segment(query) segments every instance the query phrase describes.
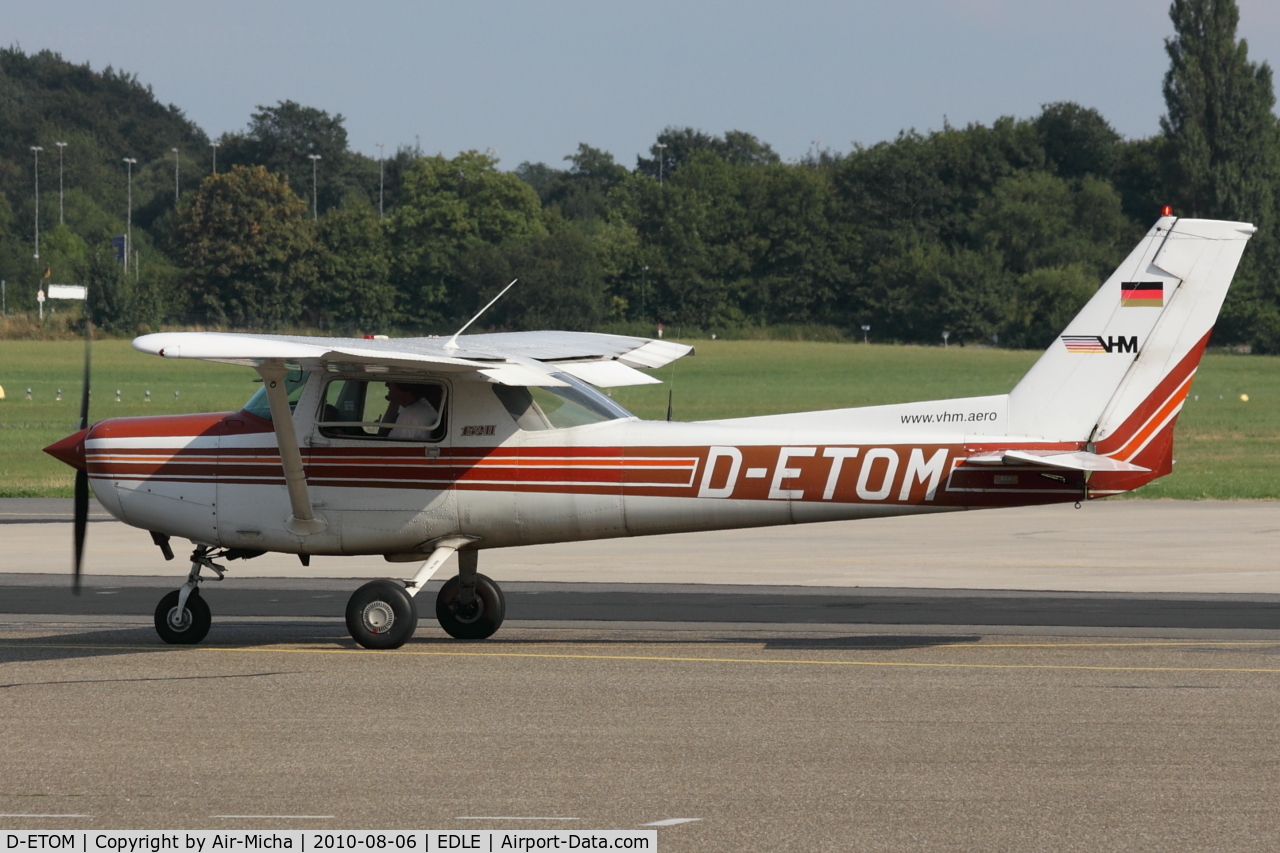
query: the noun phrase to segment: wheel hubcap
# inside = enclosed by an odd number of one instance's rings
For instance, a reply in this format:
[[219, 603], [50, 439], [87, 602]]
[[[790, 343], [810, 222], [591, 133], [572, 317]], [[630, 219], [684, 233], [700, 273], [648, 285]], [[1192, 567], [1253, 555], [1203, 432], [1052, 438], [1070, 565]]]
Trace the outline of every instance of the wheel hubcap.
[[193, 619], [190, 609], [184, 608], [180, 614], [176, 606], [171, 608], [167, 616], [167, 622], [169, 627], [175, 631], [181, 632], [185, 631], [191, 627]]
[[366, 606], [363, 612], [363, 623], [368, 630], [375, 634], [383, 634], [390, 630], [395, 620], [394, 610], [389, 603], [381, 601], [375, 601]]
[[483, 616], [485, 610], [483, 600], [477, 595], [469, 605], [463, 605], [455, 600], [451, 608], [454, 616], [457, 621], [464, 624], [470, 624], [475, 622]]

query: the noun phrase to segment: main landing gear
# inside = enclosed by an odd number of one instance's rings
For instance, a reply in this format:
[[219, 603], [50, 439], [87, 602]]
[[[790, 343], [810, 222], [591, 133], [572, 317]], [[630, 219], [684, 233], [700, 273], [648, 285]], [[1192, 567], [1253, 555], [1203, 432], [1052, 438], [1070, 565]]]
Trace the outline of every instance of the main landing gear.
[[456, 550], [459, 558], [459, 574], [445, 583], [436, 598], [436, 616], [442, 628], [453, 638], [468, 640], [481, 640], [491, 636], [500, 628], [505, 616], [505, 599], [499, 586], [491, 579], [478, 573], [478, 551], [457, 549], [473, 540], [458, 537], [441, 541], [414, 577], [404, 585], [391, 581], [379, 580], [363, 585], [349, 600], [346, 611], [346, 622], [352, 638], [361, 646], [372, 649], [392, 649], [400, 647], [411, 638], [416, 628], [418, 616], [413, 599], [425, 583]]
[[[419, 617], [413, 597], [456, 550], [459, 558], [459, 574], [446, 582], [436, 597], [435, 612], [441, 627], [454, 639], [481, 640], [493, 636], [505, 619], [505, 598], [498, 584], [478, 571], [478, 551], [460, 549], [475, 540], [463, 536], [439, 541], [427, 561], [410, 581], [375, 580], [362, 586], [350, 597], [345, 611], [346, 625], [353, 639], [364, 648], [382, 650], [399, 648], [413, 636]], [[211, 627], [211, 610], [200, 594], [199, 584], [207, 580], [223, 580], [227, 568], [214, 563], [214, 558], [237, 559], [259, 556], [262, 552], [231, 548], [218, 551], [200, 544], [193, 553], [190, 573], [182, 587], [166, 594], [157, 605], [154, 615], [155, 630], [165, 643], [191, 646], [204, 640]], [[201, 572], [207, 567], [217, 578], [202, 577]]]
[[379, 650], [398, 648], [411, 638], [417, 626], [418, 614], [412, 597], [401, 583], [388, 580], [375, 580], [360, 587], [350, 598], [346, 608], [346, 624], [353, 639], [364, 648]]

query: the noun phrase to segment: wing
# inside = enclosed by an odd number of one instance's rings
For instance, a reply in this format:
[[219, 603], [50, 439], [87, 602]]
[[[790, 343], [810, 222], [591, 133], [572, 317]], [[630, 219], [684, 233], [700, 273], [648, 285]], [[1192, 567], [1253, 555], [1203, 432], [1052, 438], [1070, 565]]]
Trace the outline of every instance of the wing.
[[541, 331], [460, 336], [454, 346], [440, 337], [398, 338], [344, 338], [199, 332], [156, 333], [134, 339], [134, 349], [168, 358], [191, 358], [257, 367], [270, 362], [287, 362], [308, 370], [332, 368], [378, 372], [395, 369], [411, 372], [477, 373], [496, 384], [550, 386], [566, 384], [552, 374], [565, 373], [602, 388], [655, 383], [660, 381], [636, 368], [658, 368], [694, 351], [693, 347], [661, 340], [592, 333]]

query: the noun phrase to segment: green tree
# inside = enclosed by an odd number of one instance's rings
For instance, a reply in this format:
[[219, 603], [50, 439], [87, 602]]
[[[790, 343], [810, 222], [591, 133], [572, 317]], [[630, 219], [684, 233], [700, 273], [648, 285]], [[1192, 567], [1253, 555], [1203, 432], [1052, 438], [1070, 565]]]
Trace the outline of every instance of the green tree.
[[1243, 260], [1215, 331], [1215, 341], [1248, 342], [1261, 351], [1280, 352], [1280, 225], [1275, 214], [1275, 187], [1280, 178], [1280, 134], [1273, 111], [1275, 100], [1270, 65], [1249, 62], [1246, 42], [1235, 38], [1240, 13], [1234, 0], [1174, 0], [1169, 13], [1177, 34], [1165, 42], [1171, 64], [1163, 85], [1168, 114], [1160, 120], [1167, 144], [1169, 181], [1179, 214], [1251, 221], [1261, 229]]
[[278, 327], [299, 321], [304, 298], [315, 282], [315, 227], [305, 206], [280, 177], [259, 166], [248, 168], [236, 165], [229, 171], [207, 178], [181, 209], [177, 229], [181, 263], [186, 269], [192, 315], [202, 322], [239, 327]]
[[128, 333], [134, 331], [135, 295], [132, 278], [124, 274], [123, 265], [117, 258], [114, 248], [108, 244], [99, 244], [89, 251], [87, 275], [87, 310], [93, 323], [102, 329], [116, 333]]
[[1104, 179], [1110, 178], [1119, 164], [1121, 137], [1097, 111], [1072, 102], [1058, 102], [1045, 105], [1033, 124], [1038, 132], [1048, 162], [1061, 177], [1075, 178], [1091, 175]]
[[975, 124], [959, 129], [948, 126], [927, 135], [912, 132], [900, 134], [896, 140], [857, 149], [834, 165], [833, 177], [838, 217], [856, 229], [868, 254], [863, 262], [873, 265], [879, 252], [893, 245], [893, 235], [908, 231], [949, 244], [964, 245], [969, 238], [973, 213], [1001, 179], [1021, 171], [1042, 169], [1046, 161], [1038, 130], [1030, 123], [1002, 117], [990, 127]]
[[751, 134], [743, 131], [729, 131], [722, 137], [716, 137], [690, 127], [681, 128], [667, 127], [658, 137], [654, 145], [650, 149], [651, 158], [638, 157], [636, 171], [655, 179], [671, 175], [700, 152], [708, 152], [730, 164], [739, 166], [768, 165], [780, 162], [780, 158], [769, 145]]
[[1234, 0], [1174, 0], [1169, 12], [1177, 34], [1165, 41], [1171, 63], [1163, 87], [1168, 113], [1160, 119], [1163, 132], [1169, 140], [1175, 186], [1183, 215], [1253, 220], [1260, 225], [1271, 218], [1275, 171], [1276, 119], [1272, 111], [1275, 101], [1270, 66], [1249, 62], [1246, 42], [1235, 38], [1240, 13]]
[[476, 303], [478, 290], [491, 284], [467, 279], [460, 271], [460, 260], [485, 246], [524, 245], [547, 233], [539, 200], [533, 189], [513, 174], [498, 171], [495, 158], [471, 150], [451, 159], [438, 156], [419, 159], [406, 173], [400, 205], [387, 224], [394, 259], [392, 275], [397, 286], [404, 319], [418, 326], [439, 324]]
[[[340, 205], [345, 197], [357, 187], [353, 176], [354, 158], [348, 150], [348, 139], [342, 114], [331, 115], [325, 111], [286, 100], [274, 106], [259, 105], [245, 133], [224, 135], [219, 162], [227, 165], [264, 166], [269, 171], [283, 176], [293, 191], [310, 209], [313, 195], [313, 163], [310, 157], [315, 154], [320, 158], [314, 165], [315, 192], [318, 211], [323, 212]], [[376, 181], [376, 161], [373, 176]]]
[[476, 283], [473, 303], [467, 307], [471, 315], [516, 277], [520, 279], [515, 287], [486, 313], [480, 322], [487, 327], [515, 330], [551, 329], [577, 331], [594, 331], [607, 316], [609, 305], [603, 266], [589, 238], [577, 223], [565, 223], [553, 232], [522, 243], [510, 242], [501, 246], [487, 245], [476, 249], [463, 259], [460, 268], [465, 278]]
[[750, 201], [741, 194], [740, 170], [706, 149], [694, 154], [664, 186], [643, 178], [634, 179], [630, 185], [638, 230], [653, 260], [648, 276], [648, 314], [658, 322], [702, 328], [742, 326], [747, 320], [742, 307], [744, 293], [749, 290], [753, 253]]
[[567, 219], [593, 219], [605, 216], [609, 208], [608, 195], [624, 181], [627, 175], [626, 168], [616, 163], [611, 154], [581, 143], [577, 153], [564, 157], [574, 165], [567, 171], [557, 173], [542, 197], [544, 205], [555, 208]]
[[316, 257], [316, 287], [308, 299], [305, 314], [309, 324], [328, 329], [374, 333], [384, 330], [394, 321], [396, 292], [390, 281], [390, 254], [389, 241], [376, 213], [366, 202], [344, 209], [331, 210], [319, 219], [317, 232], [319, 247]]
[[89, 266], [89, 247], [85, 240], [66, 225], [55, 225], [53, 229], [41, 234], [41, 262], [51, 270], [54, 282], [61, 283], [78, 284], [84, 280]]
[[1017, 278], [1012, 295], [1004, 310], [1006, 316], [999, 333], [1000, 344], [1006, 347], [1024, 349], [1042, 349], [1048, 347], [1098, 289], [1099, 283], [1095, 271], [1085, 264], [1071, 264], [1066, 266], [1037, 268]]
[[1000, 254], [992, 249], [977, 251], [924, 239], [918, 234], [904, 232], [892, 237], [894, 243], [867, 272], [857, 291], [858, 303], [879, 337], [940, 344], [942, 331], [950, 331], [952, 342], [985, 342], [1001, 329], [1007, 307], [1009, 274], [1003, 269]]
[[1095, 288], [1113, 270], [1138, 234], [1121, 212], [1120, 197], [1109, 184], [1089, 175], [1077, 181], [1068, 181], [1043, 171], [1029, 171], [1001, 179], [980, 204], [972, 220], [975, 242], [1001, 251], [1006, 268], [1020, 275], [1038, 268], [1081, 264], [1096, 275]]

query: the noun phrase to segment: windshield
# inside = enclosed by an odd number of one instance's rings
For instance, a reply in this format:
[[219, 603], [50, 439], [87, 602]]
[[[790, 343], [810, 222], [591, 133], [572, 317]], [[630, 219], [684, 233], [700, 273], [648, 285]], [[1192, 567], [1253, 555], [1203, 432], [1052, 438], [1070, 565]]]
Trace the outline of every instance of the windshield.
[[495, 393], [521, 429], [531, 431], [567, 428], [619, 419], [634, 418], [632, 414], [611, 399], [580, 380], [558, 372], [554, 377], [566, 383], [563, 387], [532, 387], [497, 385], [492, 386]]
[[[295, 407], [306, 384], [308, 374], [299, 369], [289, 372], [285, 378], [286, 389], [291, 412]], [[270, 409], [265, 387], [260, 387], [251, 397], [243, 407], [244, 411], [268, 421], [272, 420]], [[254, 381], [260, 382], [263, 380], [259, 379]]]

